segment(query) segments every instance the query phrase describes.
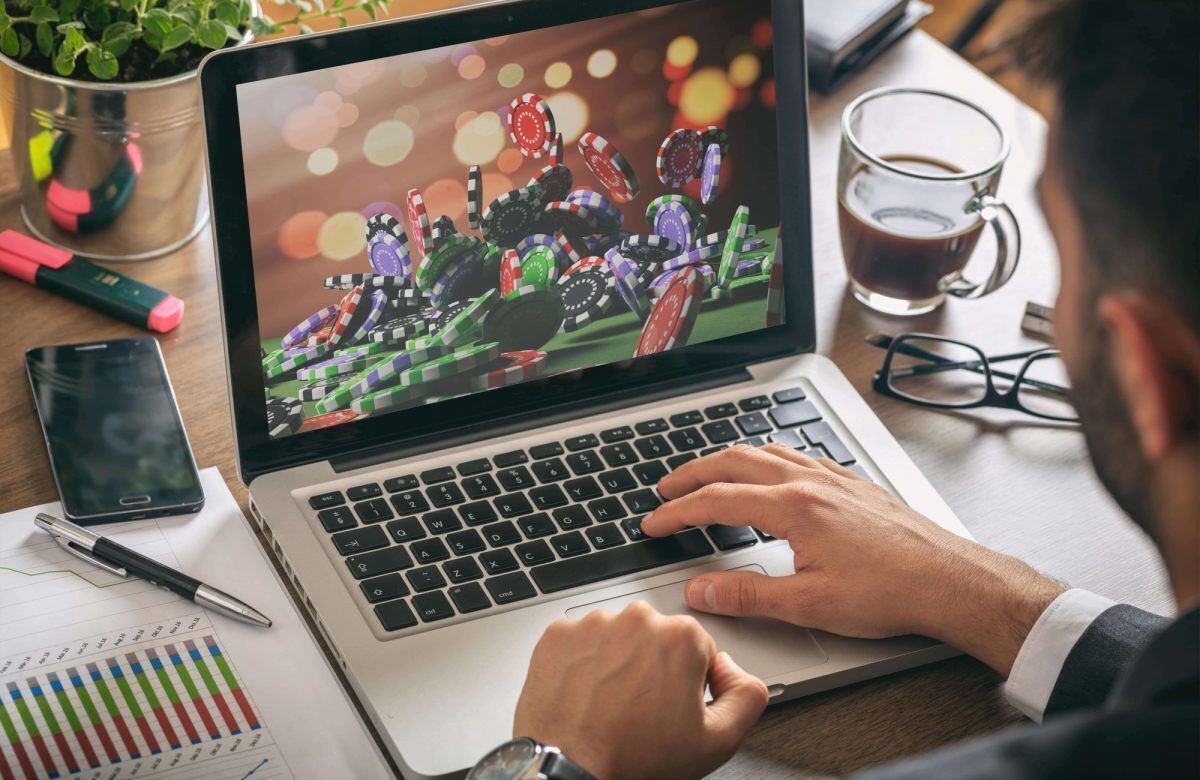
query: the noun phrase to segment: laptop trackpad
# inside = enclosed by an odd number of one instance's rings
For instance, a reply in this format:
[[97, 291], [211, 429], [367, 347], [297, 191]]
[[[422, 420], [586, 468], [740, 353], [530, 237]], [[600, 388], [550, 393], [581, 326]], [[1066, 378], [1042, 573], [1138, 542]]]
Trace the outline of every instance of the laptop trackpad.
[[[809, 631], [780, 621], [758, 618], [731, 618], [700, 613], [687, 606], [683, 594], [687, 579], [674, 583], [572, 608], [566, 611], [567, 618], [577, 619], [596, 609], [603, 608], [615, 613], [634, 601], [644, 600], [662, 614], [690, 614], [713, 636], [719, 649], [728, 652], [739, 666], [763, 680], [826, 662], [827, 657]], [[761, 566], [751, 565], [738, 568], [766, 573]]]

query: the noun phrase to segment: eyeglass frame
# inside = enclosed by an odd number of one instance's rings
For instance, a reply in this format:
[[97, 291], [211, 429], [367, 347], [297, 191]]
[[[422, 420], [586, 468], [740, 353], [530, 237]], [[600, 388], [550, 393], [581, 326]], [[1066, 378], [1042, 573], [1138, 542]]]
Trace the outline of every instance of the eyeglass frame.
[[[1049, 357], [1061, 357], [1061, 351], [1051, 346], [1023, 353], [990, 358], [976, 345], [937, 335], [918, 333], [903, 333], [891, 338], [882, 366], [874, 374], [872, 384], [874, 390], [886, 396], [922, 407], [949, 410], [962, 410], [980, 408], [999, 408], [1017, 411], [1036, 417], [1057, 422], [1078, 423], [1080, 418], [1048, 414], [1027, 408], [1020, 400], [1020, 386], [1024, 384], [1043, 385], [1068, 396], [1068, 389], [1026, 378], [1025, 374], [1034, 362]], [[981, 360], [969, 362], [982, 370], [985, 386], [984, 398], [962, 403], [943, 403], [911, 396], [891, 386], [891, 363], [900, 346], [912, 339], [935, 341], [969, 349], [977, 354]], [[940, 362], [957, 363], [954, 369], [973, 370], [960, 361], [955, 361], [917, 349], [903, 354], [931, 361], [930, 368]], [[1015, 375], [996, 371], [991, 364], [1003, 360], [1017, 359], [1023, 357], [1024, 361]], [[996, 389], [992, 376], [1011, 377], [1012, 386], [1003, 393]]]

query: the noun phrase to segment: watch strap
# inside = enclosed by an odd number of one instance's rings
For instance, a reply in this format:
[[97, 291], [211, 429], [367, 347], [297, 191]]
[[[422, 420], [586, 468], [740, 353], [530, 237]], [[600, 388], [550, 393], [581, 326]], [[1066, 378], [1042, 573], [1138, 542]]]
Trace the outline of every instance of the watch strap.
[[589, 772], [576, 764], [561, 752], [552, 752], [547, 757], [540, 771], [550, 780], [597, 780]]

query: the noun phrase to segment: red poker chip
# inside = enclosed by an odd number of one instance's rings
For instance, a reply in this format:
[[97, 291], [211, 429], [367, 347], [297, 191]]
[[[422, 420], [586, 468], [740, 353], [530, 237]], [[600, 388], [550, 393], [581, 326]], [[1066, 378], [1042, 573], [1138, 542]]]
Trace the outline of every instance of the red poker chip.
[[578, 149], [590, 171], [605, 185], [613, 199], [619, 202], [630, 202], [640, 193], [640, 185], [636, 173], [630, 163], [607, 139], [593, 132], [585, 132], [578, 141]]
[[304, 340], [304, 345], [309, 347], [321, 345], [327, 342], [332, 331], [332, 325], [327, 325], [314, 333]]
[[[419, 189], [413, 188], [407, 193], [407, 210], [410, 227], [411, 243], [420, 257], [424, 257], [431, 247], [432, 233], [432, 227], [424, 201]], [[414, 273], [416, 269], [414, 264]]]
[[673, 188], [679, 188], [696, 179], [702, 167], [705, 149], [700, 132], [686, 128], [679, 128], [672, 131], [664, 140], [659, 148], [656, 159], [656, 171], [661, 182]]
[[502, 296], [506, 296], [520, 285], [521, 273], [521, 266], [520, 257], [515, 249], [509, 249], [504, 252], [501, 263], [500, 290]]
[[340, 343], [353, 319], [364, 291], [363, 287], [359, 285], [350, 290], [340, 301], [338, 311], [334, 318], [328, 338], [328, 344], [333, 347]]
[[560, 167], [563, 163], [563, 137], [561, 132], [555, 133], [550, 152], [552, 164]]
[[511, 138], [524, 156], [538, 159], [550, 153], [556, 134], [555, 121], [548, 104], [543, 97], [535, 93], [525, 93], [512, 101], [507, 119], [508, 132]]
[[699, 273], [694, 268], [688, 267], [681, 270], [654, 305], [647, 319], [635, 350], [634, 357], [638, 357], [660, 353], [678, 347], [686, 346], [698, 316], [704, 291], [704, 283]]
[[544, 370], [548, 356], [546, 352], [539, 350], [519, 350], [504, 353], [499, 356], [500, 366], [485, 373], [472, 378], [470, 382], [472, 389], [492, 389], [519, 383], [534, 379]]
[[306, 418], [296, 432], [301, 433], [331, 427], [352, 421], [360, 417], [358, 413], [348, 409], [344, 409], [317, 416]]

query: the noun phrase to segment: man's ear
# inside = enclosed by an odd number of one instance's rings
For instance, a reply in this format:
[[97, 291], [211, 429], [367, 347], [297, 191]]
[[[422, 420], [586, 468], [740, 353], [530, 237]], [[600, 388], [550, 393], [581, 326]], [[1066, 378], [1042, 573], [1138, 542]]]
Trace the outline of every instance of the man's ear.
[[1138, 435], [1142, 451], [1149, 461], [1156, 462], [1168, 456], [1174, 448], [1200, 432], [1200, 339], [1165, 300], [1136, 293], [1106, 295], [1098, 301], [1097, 310], [1103, 324], [1109, 331], [1113, 353], [1110, 357], [1129, 414]]

